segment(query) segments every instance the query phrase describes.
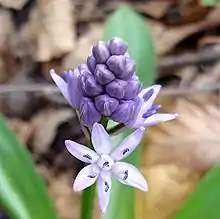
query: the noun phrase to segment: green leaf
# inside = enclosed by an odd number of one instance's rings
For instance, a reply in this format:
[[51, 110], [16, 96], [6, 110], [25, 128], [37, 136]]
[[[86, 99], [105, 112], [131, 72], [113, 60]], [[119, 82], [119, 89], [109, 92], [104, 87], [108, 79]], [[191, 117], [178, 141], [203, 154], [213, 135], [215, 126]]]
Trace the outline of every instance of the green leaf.
[[219, 219], [220, 217], [220, 165], [217, 165], [211, 169], [199, 183], [196, 189], [193, 193], [188, 199], [183, 206], [174, 216], [173, 219], [209, 219], [207, 218], [214, 219]]
[[6, 210], [12, 219], [56, 219], [57, 217], [49, 196], [48, 196], [46, 187], [43, 181], [37, 173], [33, 162], [30, 156], [23, 145], [21, 144], [7, 125], [4, 119], [0, 115], [0, 203]]
[[220, 0], [201, 0], [201, 4], [204, 6], [215, 6], [220, 3]]
[[107, 40], [111, 39], [113, 37], [120, 37], [125, 40], [128, 44], [128, 49], [129, 53], [135, 61], [137, 69], [137, 73], [141, 80], [145, 85], [150, 85], [153, 83], [156, 76], [156, 55], [154, 45], [151, 34], [148, 28], [145, 20], [138, 14], [128, 7], [124, 6], [115, 11], [109, 18], [106, 23], [104, 34], [104, 39]]
[[[156, 55], [153, 42], [150, 31], [148, 30], [147, 25], [143, 18], [131, 9], [131, 8], [124, 6], [115, 11], [110, 17], [106, 24], [104, 35], [104, 39], [107, 40], [115, 36], [120, 37], [128, 42], [129, 48], [129, 53], [135, 61], [137, 68], [136, 72], [144, 84], [145, 86], [153, 84], [154, 80], [156, 76]], [[107, 211], [105, 215], [103, 215], [103, 219], [134, 219], [135, 215], [134, 208], [135, 210], [135, 204], [134, 199], [135, 189], [121, 184], [114, 180], [113, 182], [111, 194], [110, 204]], [[136, 151], [131, 154], [125, 161], [133, 164], [138, 167], [140, 159], [140, 146]], [[113, 140], [114, 145], [116, 145], [120, 142], [127, 136], [131, 133], [131, 131], [127, 131], [114, 137]]]

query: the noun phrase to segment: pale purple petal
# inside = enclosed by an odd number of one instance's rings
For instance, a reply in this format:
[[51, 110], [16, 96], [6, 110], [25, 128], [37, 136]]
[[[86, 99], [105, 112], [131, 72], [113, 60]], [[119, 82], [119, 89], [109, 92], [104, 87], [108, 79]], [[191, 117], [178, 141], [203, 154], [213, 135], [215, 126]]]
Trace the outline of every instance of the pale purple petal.
[[80, 108], [80, 104], [82, 97], [82, 93], [78, 90], [77, 85], [77, 80], [79, 75], [79, 71], [77, 67], [74, 71], [70, 71], [68, 72], [67, 83], [67, 88], [69, 96], [69, 97], [72, 107], [78, 110]]
[[67, 88], [67, 83], [57, 74], [56, 73], [54, 69], [51, 69], [50, 72], [50, 74], [53, 80], [56, 84], [62, 94], [68, 102], [71, 106], [71, 104]]
[[86, 163], [93, 163], [97, 161], [99, 157], [95, 152], [87, 147], [70, 140], [66, 140], [65, 143], [67, 149], [73, 156], [82, 161]]
[[147, 110], [151, 108], [157, 96], [160, 91], [161, 87], [160, 85], [154, 85], [152, 86], [142, 90], [139, 94], [138, 96], [144, 100], [144, 104], [143, 102], [140, 112], [141, 115], [145, 113]]
[[112, 148], [112, 144], [111, 139], [109, 135], [101, 124], [97, 123], [96, 123], [93, 125], [91, 137], [92, 139], [92, 143], [95, 150], [99, 155], [104, 154], [108, 154], [110, 153]]
[[178, 115], [179, 114], [174, 113], [176, 114], [168, 114], [159, 113], [155, 114], [151, 116], [146, 119], [145, 120], [143, 124], [144, 128], [145, 127], [157, 124], [171, 120], [176, 119]]
[[100, 169], [99, 171], [99, 169], [94, 163], [83, 168], [78, 174], [74, 182], [73, 187], [74, 191], [78, 192], [94, 184], [98, 177]]
[[119, 160], [123, 159], [128, 156], [134, 151], [141, 141], [144, 134], [145, 128], [141, 127], [143, 128], [140, 128], [135, 131], [123, 140], [118, 147], [115, 148], [112, 152], [110, 156], [115, 160]]
[[103, 215], [105, 213], [109, 203], [110, 198], [111, 184], [111, 176], [109, 172], [105, 172], [104, 174], [101, 172], [97, 181], [97, 186], [98, 200], [100, 209]]
[[127, 185], [138, 188], [139, 189], [146, 192], [147, 190], [148, 192], [148, 186], [146, 180], [136, 167], [130, 164], [123, 162], [118, 162], [114, 164], [112, 168], [112, 171], [116, 177], [119, 181], [120, 182], [126, 185]]

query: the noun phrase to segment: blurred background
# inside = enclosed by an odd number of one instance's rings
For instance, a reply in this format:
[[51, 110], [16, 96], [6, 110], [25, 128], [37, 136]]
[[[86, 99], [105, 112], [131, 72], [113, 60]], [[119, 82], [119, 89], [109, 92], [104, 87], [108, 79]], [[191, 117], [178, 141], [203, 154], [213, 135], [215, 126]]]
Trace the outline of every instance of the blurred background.
[[[147, 194], [136, 192], [136, 214], [138, 219], [146, 218], [153, 219], [169, 219], [192, 192], [203, 175], [215, 164], [220, 160], [220, 98], [219, 94], [220, 84], [220, 6], [204, 7], [199, 0], [133, 0], [128, 1], [114, 0], [0, 0], [0, 109], [19, 139], [31, 153], [38, 172], [45, 181], [58, 213], [61, 219], [78, 219], [80, 214], [80, 206], [81, 194], [72, 192], [72, 182], [78, 171], [82, 168], [82, 164], [68, 153], [63, 144], [64, 139], [73, 139], [78, 142], [85, 143], [84, 137], [74, 112], [59, 93], [50, 78], [49, 71], [52, 67], [58, 71], [74, 67], [83, 62], [90, 53], [91, 46], [102, 38], [104, 24], [109, 14], [123, 4], [127, 4], [143, 16], [152, 34], [158, 59], [157, 65], [157, 78], [156, 82], [164, 86], [158, 101], [163, 104], [163, 108], [169, 112], [175, 112], [179, 113], [179, 118], [175, 121], [149, 128], [142, 154], [141, 170], [148, 181], [150, 190]], [[10, 218], [0, 208], [0, 219]], [[97, 203], [95, 213], [98, 219]]]

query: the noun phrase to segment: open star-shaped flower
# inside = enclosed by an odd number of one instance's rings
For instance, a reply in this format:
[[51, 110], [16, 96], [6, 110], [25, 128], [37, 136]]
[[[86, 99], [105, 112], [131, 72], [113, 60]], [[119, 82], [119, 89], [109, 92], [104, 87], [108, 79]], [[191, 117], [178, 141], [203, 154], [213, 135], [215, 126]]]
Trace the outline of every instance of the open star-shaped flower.
[[[160, 85], [154, 85], [144, 89], [139, 93], [137, 98], [136, 99], [136, 104], [134, 109], [133, 107], [133, 112], [131, 117], [125, 122], [124, 123], [126, 126], [134, 128], [143, 127], [147, 127], [161, 123], [167, 121], [175, 119], [178, 115], [177, 113], [170, 114], [166, 113], [158, 113], [158, 111], [161, 107], [161, 105], [157, 105], [153, 106], [153, 104], [156, 98], [160, 91], [161, 87]], [[127, 109], [122, 109], [125, 110]]]
[[104, 128], [101, 124], [95, 123], [93, 126], [92, 131], [91, 138], [95, 151], [92, 150], [87, 147], [70, 140], [66, 140], [65, 143], [67, 149], [73, 156], [82, 161], [89, 164], [80, 171], [77, 176], [73, 185], [73, 189], [76, 191], [80, 191], [92, 185], [97, 181], [97, 189], [99, 204], [102, 213], [105, 213], [110, 199], [111, 181], [111, 176], [114, 175], [118, 181], [126, 185], [132, 186], [144, 191], [148, 190], [147, 182], [137, 168], [130, 164], [120, 161], [132, 153], [139, 144], [140, 143], [144, 133], [144, 128], [140, 128], [135, 131], [121, 142], [118, 147], [114, 148], [112, 146], [111, 138]]

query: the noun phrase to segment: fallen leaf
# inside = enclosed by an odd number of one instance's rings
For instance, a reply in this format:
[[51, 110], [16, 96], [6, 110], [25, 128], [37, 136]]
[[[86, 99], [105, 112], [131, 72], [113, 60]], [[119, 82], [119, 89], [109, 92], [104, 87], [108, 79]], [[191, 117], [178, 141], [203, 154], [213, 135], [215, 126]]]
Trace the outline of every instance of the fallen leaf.
[[7, 8], [10, 8], [18, 10], [23, 8], [23, 7], [28, 0], [0, 0], [0, 5], [1, 5]]
[[89, 25], [88, 30], [87, 32], [76, 41], [76, 45], [75, 50], [70, 53], [63, 59], [63, 64], [62, 62], [63, 67], [67, 69], [70, 68], [74, 68], [80, 63], [85, 63], [86, 61], [86, 57], [90, 55], [92, 45], [101, 39], [102, 39], [103, 27], [103, 23], [96, 22]]
[[58, 126], [62, 123], [68, 121], [72, 116], [73, 118], [73, 111], [70, 109], [62, 109], [58, 110], [54, 109], [47, 109], [40, 112], [36, 115], [33, 117], [32, 122], [35, 128], [35, 132], [33, 136], [33, 141], [32, 143], [34, 152], [37, 154], [43, 154], [47, 152], [50, 146], [56, 135], [56, 133]]
[[197, 32], [214, 27], [220, 24], [219, 14], [220, 12], [220, 7], [216, 7], [211, 11], [210, 11], [206, 18], [204, 20], [190, 24], [179, 26], [174, 27], [170, 27], [165, 25], [160, 22], [149, 19], [147, 21], [149, 28], [150, 29], [155, 40], [157, 54], [159, 55], [163, 55], [171, 51], [176, 45], [187, 37]]
[[38, 11], [39, 15], [37, 19], [39, 20], [38, 40], [37, 42], [36, 61], [48, 61], [55, 57], [60, 57], [65, 54], [72, 51], [75, 45], [75, 37], [73, 5], [71, 0], [64, 0], [60, 1], [54, 0], [38, 0]]

